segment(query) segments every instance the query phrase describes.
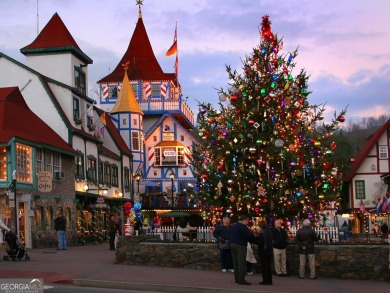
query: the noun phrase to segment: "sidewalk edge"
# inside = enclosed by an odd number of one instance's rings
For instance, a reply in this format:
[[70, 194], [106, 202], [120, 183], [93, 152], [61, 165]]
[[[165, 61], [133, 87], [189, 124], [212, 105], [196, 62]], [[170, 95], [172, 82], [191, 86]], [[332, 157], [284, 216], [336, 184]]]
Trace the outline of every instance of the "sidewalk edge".
[[255, 292], [252, 290], [228, 289], [224, 288], [215, 288], [199, 287], [183, 286], [179, 286], [159, 284], [135, 283], [128, 282], [108, 281], [99, 280], [81, 279], [73, 279], [73, 286], [86, 287], [106, 288], [115, 289], [125, 289], [129, 290], [152, 291], [178, 293], [222, 293], [226, 292], [237, 293], [243, 292], [241, 293]]

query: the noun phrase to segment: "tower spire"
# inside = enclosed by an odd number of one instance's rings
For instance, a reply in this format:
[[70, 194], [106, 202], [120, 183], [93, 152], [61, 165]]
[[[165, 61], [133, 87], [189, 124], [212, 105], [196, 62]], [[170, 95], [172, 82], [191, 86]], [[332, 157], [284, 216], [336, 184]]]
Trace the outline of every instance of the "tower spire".
[[141, 7], [143, 4], [143, 0], [136, 0], [136, 5], [140, 6], [139, 7], [139, 18], [142, 18], [142, 14]]

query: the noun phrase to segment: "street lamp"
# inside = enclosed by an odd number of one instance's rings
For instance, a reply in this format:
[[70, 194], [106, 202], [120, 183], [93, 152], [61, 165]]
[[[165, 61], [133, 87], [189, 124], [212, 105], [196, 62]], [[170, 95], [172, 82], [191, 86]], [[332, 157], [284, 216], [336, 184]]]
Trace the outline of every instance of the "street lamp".
[[169, 175], [169, 176], [171, 180], [171, 205], [173, 209], [174, 206], [174, 198], [173, 194], [174, 182], [175, 175], [172, 171]]
[[10, 204], [9, 206], [12, 207], [12, 203], [14, 205], [15, 223], [15, 231], [16, 235], [19, 235], [18, 230], [18, 206], [16, 194], [16, 179], [17, 181], [16, 174], [16, 170], [13, 170], [12, 175], [12, 181], [8, 189], [7, 194], [9, 196]]
[[141, 175], [137, 173], [136, 175], [137, 187], [137, 192], [139, 195], [139, 186], [141, 178]]

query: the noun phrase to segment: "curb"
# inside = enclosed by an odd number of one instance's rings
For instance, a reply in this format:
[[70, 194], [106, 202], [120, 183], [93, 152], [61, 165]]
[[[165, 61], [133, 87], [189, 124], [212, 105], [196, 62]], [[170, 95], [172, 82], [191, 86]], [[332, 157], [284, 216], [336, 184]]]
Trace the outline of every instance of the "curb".
[[[236, 293], [245, 293], [254, 292], [256, 291], [250, 290], [231, 289], [219, 288], [197, 287], [185, 286], [179, 286], [158, 284], [136, 283], [125, 282], [109, 281], [96, 280], [80, 279], [73, 279], [73, 286], [85, 287], [106, 288], [114, 289], [148, 291], [164, 292], [177, 293], [223, 293], [227, 292]], [[258, 292], [272, 292], [270, 291], [261, 291], [255, 290]]]

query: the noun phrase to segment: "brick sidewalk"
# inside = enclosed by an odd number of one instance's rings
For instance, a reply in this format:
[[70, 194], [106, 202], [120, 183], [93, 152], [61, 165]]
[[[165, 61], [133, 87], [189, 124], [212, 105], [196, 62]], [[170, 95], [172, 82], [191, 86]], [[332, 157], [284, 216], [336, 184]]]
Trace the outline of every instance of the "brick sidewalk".
[[58, 251], [52, 248], [48, 249], [34, 249], [28, 251], [32, 261], [0, 261], [1, 278], [43, 278], [46, 284], [56, 284], [114, 288], [157, 291], [162, 292], [197, 292], [201, 293], [216, 292], [312, 292], [320, 293], [337, 292], [369, 292], [373, 291], [377, 293], [388, 292], [390, 287], [388, 282], [378, 281], [350, 280], [344, 280], [320, 278], [316, 280], [300, 279], [295, 276], [281, 278], [274, 276], [272, 286], [262, 286], [257, 283], [261, 281], [261, 276], [258, 272], [246, 278], [253, 285], [245, 286], [236, 284], [232, 273], [223, 273], [219, 271], [197, 270], [176, 268], [158, 267], [134, 266], [114, 264], [115, 258], [115, 252], [109, 250], [108, 244], [103, 244], [71, 247], [66, 251]]

